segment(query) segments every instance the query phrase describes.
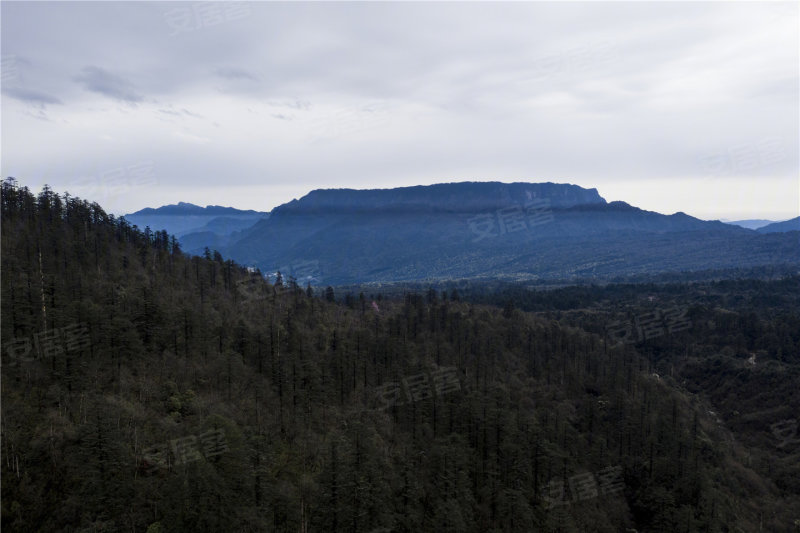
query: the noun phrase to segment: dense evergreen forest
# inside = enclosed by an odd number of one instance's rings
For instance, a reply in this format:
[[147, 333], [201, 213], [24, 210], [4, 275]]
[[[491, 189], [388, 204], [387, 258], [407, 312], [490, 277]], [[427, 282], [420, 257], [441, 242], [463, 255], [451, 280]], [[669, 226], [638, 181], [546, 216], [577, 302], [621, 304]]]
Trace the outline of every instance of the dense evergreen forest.
[[[538, 293], [507, 287], [488, 297], [433, 289], [373, 300], [369, 292], [344, 295], [332, 288], [301, 287], [291, 278], [273, 282], [211, 251], [200, 257], [185, 255], [166, 232], [138, 228], [87, 201], [43, 189], [37, 196], [8, 178], [2, 185], [2, 525], [6, 531], [119, 532], [519, 532], [800, 532], [800, 350], [800, 278], [658, 286], [615, 285]], [[626, 324], [646, 337], [642, 341], [615, 335]]]

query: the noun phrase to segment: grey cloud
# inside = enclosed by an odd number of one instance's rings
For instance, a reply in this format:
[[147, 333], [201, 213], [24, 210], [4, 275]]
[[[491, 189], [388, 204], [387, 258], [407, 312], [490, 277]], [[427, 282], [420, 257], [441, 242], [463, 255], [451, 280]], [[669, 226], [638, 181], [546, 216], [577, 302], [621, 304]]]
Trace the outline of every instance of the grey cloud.
[[17, 100], [31, 104], [42, 106], [49, 104], [63, 104], [63, 102], [57, 98], [38, 91], [16, 87], [3, 87], [3, 93]]
[[184, 108], [177, 110], [170, 108], [162, 108], [157, 110], [160, 113], [177, 117], [181, 117], [204, 118], [200, 115], [192, 112]]
[[80, 75], [76, 76], [75, 80], [81, 83], [86, 90], [104, 95], [110, 98], [129, 103], [137, 103], [142, 101], [143, 97], [137, 93], [131, 83], [119, 76], [111, 73], [99, 67], [93, 66], [88, 66], [83, 69]]
[[239, 80], [243, 80], [258, 81], [257, 77], [246, 70], [238, 68], [230, 67], [224, 67], [222, 68], [218, 68], [214, 73], [218, 76], [226, 79]]
[[[647, 184], [676, 179], [699, 180], [716, 186], [688, 196], [682, 210], [692, 212], [715, 200], [713, 192], [738, 179], [796, 180], [798, 173], [798, 8], [795, 4], [619, 2], [573, 3], [297, 3], [253, 2], [246, 16], [172, 35], [165, 13], [173, 9], [192, 10], [195, 4], [150, 2], [36, 3], [4, 2], [2, 30], [3, 58], [27, 58], [15, 71], [18, 86], [46, 89], [47, 94], [10, 92], [3, 125], [14, 123], [15, 133], [3, 137], [3, 171], [21, 176], [42, 157], [58, 158], [57, 145], [70, 145], [70, 156], [78, 160], [97, 158], [97, 138], [113, 137], [107, 146], [119, 157], [154, 153], [166, 175], [160, 182], [170, 194], [182, 194], [190, 184], [202, 183], [194, 203], [215, 203], [214, 193], [249, 202], [255, 185], [276, 193], [264, 202], [277, 203], [317, 186], [395, 186], [465, 178], [570, 181], [601, 190], [620, 180]], [[29, 113], [56, 100], [63, 101], [73, 123], [87, 123], [83, 128], [54, 127]], [[45, 127], [57, 142], [29, 155]], [[164, 124], [208, 141], [201, 151]], [[760, 142], [780, 138], [782, 153], [762, 153]], [[712, 174], [704, 161], [721, 159], [730, 174]], [[110, 97], [86, 103], [86, 95]], [[218, 175], [231, 176], [221, 187]], [[171, 203], [191, 199], [170, 196]]]
[[268, 105], [275, 107], [281, 107], [293, 109], [298, 110], [307, 110], [311, 109], [311, 102], [307, 100], [294, 99], [294, 100], [283, 101], [279, 102], [274, 101], [268, 102]]
[[52, 121], [44, 110], [40, 108], [35, 110], [34, 112], [29, 111], [25, 111], [25, 115], [35, 119], [48, 122], [52, 122]]

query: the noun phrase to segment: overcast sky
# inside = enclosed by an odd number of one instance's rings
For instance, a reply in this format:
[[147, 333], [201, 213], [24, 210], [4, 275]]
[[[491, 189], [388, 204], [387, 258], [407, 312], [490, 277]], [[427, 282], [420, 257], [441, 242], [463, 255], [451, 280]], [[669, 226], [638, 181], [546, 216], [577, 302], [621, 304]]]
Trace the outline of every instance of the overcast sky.
[[3, 1], [2, 13], [2, 173], [36, 190], [43, 184], [97, 201], [116, 215], [179, 201], [266, 210], [318, 188], [376, 188], [458, 181], [518, 181], [570, 183], [597, 189], [603, 197], [664, 213], [683, 211], [704, 219], [786, 219], [800, 214], [798, 3], [266, 3], [166, 2], [39, 3]]

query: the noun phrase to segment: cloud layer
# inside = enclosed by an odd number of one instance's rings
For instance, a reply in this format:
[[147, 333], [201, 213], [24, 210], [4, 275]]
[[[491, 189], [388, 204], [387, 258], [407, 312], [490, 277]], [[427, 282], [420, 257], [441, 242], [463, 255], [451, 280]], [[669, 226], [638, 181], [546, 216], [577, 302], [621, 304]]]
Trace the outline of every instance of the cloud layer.
[[[2, 3], [3, 97], [2, 171], [35, 188], [44, 183], [104, 202], [117, 213], [179, 201], [222, 204], [265, 210], [319, 187], [382, 187], [464, 180], [553, 181], [598, 188], [604, 197], [667, 213], [682, 211], [705, 218], [787, 218], [798, 215], [798, 6], [793, 3], [404, 3], [26, 3]], [[129, 177], [128, 167], [149, 167], [147, 179]]]

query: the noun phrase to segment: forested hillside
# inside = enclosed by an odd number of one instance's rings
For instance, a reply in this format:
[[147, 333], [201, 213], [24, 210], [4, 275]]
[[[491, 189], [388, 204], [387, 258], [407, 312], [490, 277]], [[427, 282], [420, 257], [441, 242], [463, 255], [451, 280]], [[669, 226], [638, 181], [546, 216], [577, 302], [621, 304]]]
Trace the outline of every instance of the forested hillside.
[[[2, 185], [2, 528], [9, 531], [253, 532], [257, 531], [438, 532], [621, 532], [797, 531], [800, 507], [797, 487], [766, 473], [699, 398], [667, 374], [653, 375], [661, 361], [635, 343], [614, 342], [604, 330], [514, 308], [465, 302], [451, 293], [408, 294], [394, 301], [354, 295], [339, 303], [332, 288], [300, 287], [292, 278], [271, 284], [217, 253], [189, 258], [166, 232], [143, 231], [105, 213], [100, 206], [44, 189], [37, 196], [8, 179]], [[688, 346], [707, 332], [695, 321], [663, 338], [673, 346]], [[789, 443], [781, 452], [790, 458], [800, 447]]]

